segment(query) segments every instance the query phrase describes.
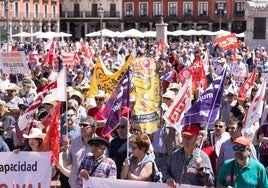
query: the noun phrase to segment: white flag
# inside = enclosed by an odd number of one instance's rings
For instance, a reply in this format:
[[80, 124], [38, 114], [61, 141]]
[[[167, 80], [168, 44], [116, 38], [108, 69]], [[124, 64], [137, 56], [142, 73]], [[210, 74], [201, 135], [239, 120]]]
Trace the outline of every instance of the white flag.
[[264, 79], [264, 80], [257, 92], [252, 102], [251, 101], [251, 106], [249, 107], [246, 119], [245, 125], [243, 129], [247, 129], [255, 122], [259, 121], [260, 117], [261, 118], [263, 110], [265, 97], [266, 85], [266, 79]]
[[57, 87], [53, 89], [50, 90], [48, 94], [43, 101], [44, 104], [47, 101], [66, 101], [67, 99], [66, 82], [66, 69], [64, 68], [62, 68], [57, 77], [55, 81], [57, 81]]
[[172, 126], [173, 127], [179, 131], [181, 131], [181, 127], [180, 124], [185, 112], [190, 108], [191, 104], [191, 87], [190, 83], [193, 81], [190, 79], [188, 79], [183, 86], [179, 91], [179, 92], [175, 98], [173, 103], [172, 104], [165, 113], [163, 117], [168, 125]]

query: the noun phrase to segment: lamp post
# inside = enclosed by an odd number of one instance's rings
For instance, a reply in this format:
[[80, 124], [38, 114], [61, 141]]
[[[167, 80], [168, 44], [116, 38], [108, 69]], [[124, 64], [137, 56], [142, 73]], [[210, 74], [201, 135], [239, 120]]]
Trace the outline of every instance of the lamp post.
[[102, 32], [103, 26], [102, 21], [104, 14], [104, 10], [102, 5], [100, 2], [98, 9], [97, 10], [100, 17], [100, 42], [99, 43], [100, 49], [102, 49], [103, 39]]
[[215, 10], [215, 14], [219, 17], [219, 30], [221, 30], [222, 24], [222, 19], [226, 13], [226, 11], [224, 5], [225, 4], [221, 4], [217, 6], [219, 7]]
[[163, 24], [164, 23], [163, 12], [163, 0], [161, 0], [161, 11], [160, 15], [161, 13], [160, 18], [160, 23]]
[[11, 38], [12, 40], [11, 31], [11, 26], [9, 14], [9, 2], [13, 2], [13, 0], [2, 0], [3, 2], [4, 8], [4, 12], [6, 19], [7, 24], [6, 25], [6, 29], [7, 45], [7, 50], [10, 51], [11, 47]]

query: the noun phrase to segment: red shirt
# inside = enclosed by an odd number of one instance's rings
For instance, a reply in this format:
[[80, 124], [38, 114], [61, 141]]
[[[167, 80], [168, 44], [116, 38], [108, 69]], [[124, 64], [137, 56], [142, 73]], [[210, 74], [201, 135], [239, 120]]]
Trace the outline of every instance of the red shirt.
[[[105, 120], [105, 119], [101, 114], [102, 110], [97, 107], [92, 107], [94, 108], [90, 108], [87, 113], [87, 115], [94, 117], [97, 121], [100, 120]], [[102, 133], [103, 127], [100, 127], [96, 129], [96, 134], [100, 137], [107, 138], [105, 139], [110, 140], [110, 135], [106, 136], [107, 137], [102, 136], [101, 131]]]

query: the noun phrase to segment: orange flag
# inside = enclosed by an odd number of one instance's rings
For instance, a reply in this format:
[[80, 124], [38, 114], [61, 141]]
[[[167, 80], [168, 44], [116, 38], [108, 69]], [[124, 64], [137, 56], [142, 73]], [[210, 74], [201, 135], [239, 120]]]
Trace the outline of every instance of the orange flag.
[[244, 101], [246, 99], [247, 95], [246, 95], [248, 91], [251, 87], [253, 87], [255, 80], [256, 76], [257, 68], [254, 68], [254, 69], [250, 75], [246, 80], [241, 86], [238, 93], [238, 100]]
[[217, 41], [215, 41], [218, 46], [224, 51], [234, 48], [240, 48], [240, 45], [236, 36], [235, 33], [232, 33], [226, 36], [221, 37], [217, 39], [215, 40]]
[[42, 143], [40, 151], [52, 151], [51, 162], [53, 164], [58, 165], [60, 148], [60, 115], [61, 103], [58, 103], [50, 112], [42, 121], [42, 123], [46, 128], [47, 132], [45, 137]]

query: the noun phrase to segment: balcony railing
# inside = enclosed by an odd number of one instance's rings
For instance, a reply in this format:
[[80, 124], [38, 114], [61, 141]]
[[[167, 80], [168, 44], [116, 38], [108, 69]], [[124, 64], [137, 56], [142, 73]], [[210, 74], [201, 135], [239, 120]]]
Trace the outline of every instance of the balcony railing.
[[[61, 12], [60, 14], [60, 18], [85, 18], [96, 17], [100, 17], [97, 11], [82, 11], [78, 12], [70, 11], [64, 11], [66, 12]], [[103, 16], [107, 18], [119, 18], [120, 16], [120, 12], [118, 11], [105, 11]]]
[[[11, 20], [28, 20], [26, 19], [31, 20], [44, 20], [42, 19], [49, 20], [58, 20], [60, 18], [59, 15], [60, 14], [52, 14], [38, 13], [20, 12], [16, 12], [18, 13], [13, 14], [15, 13], [10, 13], [8, 14], [8, 18]], [[1, 15], [0, 19], [7, 19], [7, 15]]]

